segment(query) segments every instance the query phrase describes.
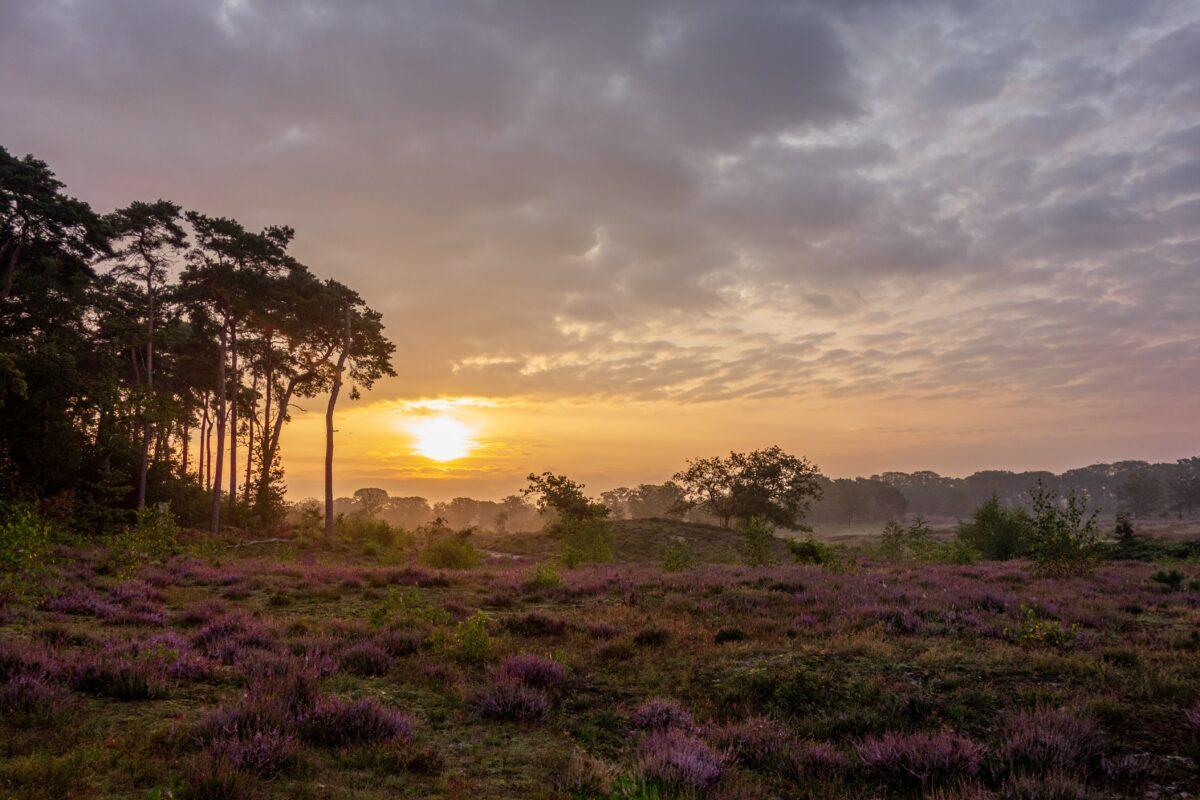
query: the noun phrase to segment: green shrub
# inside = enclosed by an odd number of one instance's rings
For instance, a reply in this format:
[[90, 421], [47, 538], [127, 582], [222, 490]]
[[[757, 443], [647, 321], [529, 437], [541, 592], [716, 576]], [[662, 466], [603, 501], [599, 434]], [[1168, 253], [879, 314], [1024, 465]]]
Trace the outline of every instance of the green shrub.
[[165, 558], [180, 551], [179, 529], [167, 503], [161, 503], [151, 507], [139, 510], [134, 525], [111, 537], [107, 560], [109, 568], [116, 573], [126, 572], [144, 563]]
[[743, 537], [743, 549], [746, 562], [750, 567], [768, 566], [772, 561], [772, 546], [775, 539], [774, 532], [775, 526], [767, 520], [756, 516], [751, 518], [747, 523], [742, 533]]
[[976, 508], [969, 522], [959, 522], [957, 536], [960, 541], [979, 553], [982, 558], [989, 560], [1007, 560], [1025, 554], [1030, 537], [1030, 521], [1028, 513], [1022, 508], [1007, 508], [1001, 505], [997, 496], [993, 494], [991, 498]]
[[491, 618], [485, 612], [477, 610], [471, 617], [457, 624], [445, 639], [445, 647], [451, 656], [462, 662], [479, 663], [486, 661], [491, 652], [492, 642], [488, 629]]
[[0, 507], [0, 592], [10, 592], [21, 595], [34, 591], [41, 586], [52, 555], [52, 527], [34, 511], [23, 505], [14, 504]]
[[690, 550], [685, 542], [674, 540], [666, 543], [662, 550], [661, 567], [665, 572], [678, 572], [688, 569], [693, 566], [693, 558]]
[[468, 528], [455, 532], [439, 526], [428, 529], [426, 544], [420, 559], [429, 566], [448, 569], [470, 569], [480, 564], [483, 556], [471, 540], [472, 530]]
[[893, 520], [887, 523], [881, 535], [879, 550], [885, 558], [897, 560], [917, 560], [922, 561], [935, 560], [936, 543], [933, 539], [931, 530], [922, 516], [917, 516], [912, 523], [906, 526]]
[[562, 563], [571, 570], [583, 563], [603, 563], [613, 560], [612, 533], [610, 523], [602, 516], [597, 515], [581, 518], [562, 518], [553, 526], [562, 543]]
[[830, 545], [816, 540], [810, 536], [805, 539], [793, 539], [787, 541], [787, 547], [795, 563], [823, 565], [830, 564], [836, 562], [836, 553]]
[[1186, 575], [1177, 569], [1168, 570], [1158, 570], [1151, 576], [1150, 580], [1154, 582], [1162, 585], [1173, 591], [1177, 591], [1182, 588]]
[[1089, 573], [1093, 569], [1097, 550], [1097, 536], [1096, 513], [1088, 514], [1086, 499], [1078, 497], [1073, 490], [1067, 496], [1064, 503], [1056, 492], [1046, 490], [1040, 480], [1030, 492], [1032, 507], [1029, 550], [1041, 573], [1060, 576]]
[[563, 584], [562, 578], [558, 571], [552, 564], [544, 563], [537, 565], [529, 579], [524, 584], [525, 588], [532, 591], [551, 589]]

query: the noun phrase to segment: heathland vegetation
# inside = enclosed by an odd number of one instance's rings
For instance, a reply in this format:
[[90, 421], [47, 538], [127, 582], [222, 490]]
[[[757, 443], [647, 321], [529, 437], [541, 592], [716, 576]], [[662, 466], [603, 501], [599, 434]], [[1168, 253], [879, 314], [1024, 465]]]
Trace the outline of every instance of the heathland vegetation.
[[[339, 501], [331, 493], [336, 399], [391, 373], [391, 348], [378, 317], [351, 288], [315, 276], [289, 254], [290, 228], [247, 229], [159, 200], [100, 215], [65, 194], [44, 163], [0, 153], [0, 797], [258, 798], [515, 797], [592, 799], [914, 797], [1013, 800], [1195, 796], [1200, 787], [1200, 547], [1192, 527], [1160, 535], [1200, 507], [1200, 458], [1165, 465], [1125, 462], [1056, 474], [987, 472], [956, 480], [925, 472], [829, 480], [808, 460], [775, 447], [690, 461], [668, 482], [591, 494], [578, 480], [550, 472], [529, 474], [525, 491], [496, 502], [460, 498], [440, 504], [366, 487]], [[325, 502], [285, 503], [278, 437], [294, 398], [328, 395]], [[865, 525], [869, 536], [823, 536], [827, 523]]]

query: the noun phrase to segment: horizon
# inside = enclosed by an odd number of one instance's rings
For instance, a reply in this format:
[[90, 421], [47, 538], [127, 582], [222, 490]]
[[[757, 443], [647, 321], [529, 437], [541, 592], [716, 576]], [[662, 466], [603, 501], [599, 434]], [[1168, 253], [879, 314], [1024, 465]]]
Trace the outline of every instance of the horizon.
[[[503, 496], [519, 488], [528, 472], [563, 471], [595, 489], [664, 480], [691, 458], [776, 444], [812, 459], [826, 474], [848, 476], [921, 468], [956, 476], [984, 469], [1062, 469], [1115, 460], [1171, 461], [1200, 451], [1200, 340], [1197, 148], [1200, 141], [1200, 8], [1181, 2], [1005, 6], [944, 3], [677, 5], [667, 2], [567, 11], [527, 4], [495, 9], [312, 4], [298, 14], [285, 4], [245, 1], [175, 5], [131, 1], [112, 6], [20, 4], [0, 10], [0, 116], [6, 148], [46, 160], [71, 192], [101, 212], [159, 196], [248, 226], [294, 225], [293, 255], [316, 272], [348, 282], [381, 314], [398, 374], [338, 408], [337, 495], [366, 485], [424, 497]], [[293, 499], [320, 493], [323, 396], [303, 401], [283, 436], [284, 480]]]

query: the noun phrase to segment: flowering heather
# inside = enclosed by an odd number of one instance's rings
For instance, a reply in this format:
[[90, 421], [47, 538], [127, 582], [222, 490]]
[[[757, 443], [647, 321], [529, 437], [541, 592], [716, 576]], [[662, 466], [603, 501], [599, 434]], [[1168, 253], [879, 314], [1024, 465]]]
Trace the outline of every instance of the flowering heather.
[[865, 769], [888, 786], [898, 788], [909, 786], [926, 787], [956, 778], [973, 776], [978, 773], [984, 751], [983, 747], [948, 730], [944, 730], [934, 733], [919, 732], [908, 734], [893, 732], [864, 740], [856, 748], [859, 759]]
[[363, 676], [379, 676], [387, 674], [392, 664], [391, 658], [381, 645], [369, 639], [358, 642], [347, 649], [342, 655], [340, 661], [342, 668], [353, 674]]
[[703, 791], [709, 789], [720, 779], [724, 772], [723, 759], [710, 746], [696, 736], [676, 728], [668, 728], [651, 732], [641, 742], [638, 752], [638, 769], [644, 779], [680, 790]]
[[1042, 772], [1055, 769], [1071, 771], [1085, 770], [1096, 766], [1104, 753], [1104, 736], [1095, 724], [1066, 710], [1048, 708], [1016, 713], [1010, 721], [999, 757], [1004, 767], [1013, 772], [1024, 771]]
[[120, 583], [109, 592], [109, 598], [112, 602], [120, 604], [153, 603], [161, 603], [164, 599], [162, 592], [145, 582], [135, 580]]
[[518, 654], [505, 659], [497, 670], [501, 677], [511, 679], [529, 686], [545, 689], [551, 689], [559, 686], [565, 681], [566, 675], [565, 670], [561, 664], [555, 661], [531, 654]]
[[850, 767], [850, 760], [844, 752], [827, 743], [811, 743], [797, 749], [794, 756], [793, 765], [799, 775], [819, 780], [831, 780], [845, 773]]
[[538, 612], [530, 612], [504, 619], [504, 626], [511, 632], [525, 636], [560, 636], [566, 633], [568, 629], [567, 621]]
[[793, 743], [790, 733], [776, 721], [763, 717], [754, 717], [741, 722], [716, 728], [709, 737], [713, 744], [729, 754], [730, 758], [739, 765], [754, 769], [777, 769], [792, 757]]
[[658, 730], [672, 728], [690, 730], [695, 727], [694, 720], [690, 712], [685, 709], [675, 699], [661, 698], [653, 698], [643, 703], [635, 709], [631, 717], [631, 724], [635, 729], [644, 730]]
[[217, 739], [212, 743], [210, 750], [215, 759], [226, 761], [236, 769], [264, 777], [269, 777], [286, 769], [296, 762], [298, 755], [298, 741], [294, 733], [270, 729], [254, 731], [243, 737], [233, 736]]
[[43, 720], [52, 716], [63, 707], [65, 699], [61, 690], [47, 683], [44, 676], [37, 674], [16, 674], [0, 687], [0, 717], [29, 721]]
[[79, 616], [89, 616], [101, 619], [110, 619], [118, 614], [119, 608], [115, 605], [105, 600], [95, 593], [85, 590], [76, 590], [46, 600], [42, 606], [43, 610], [64, 614]]
[[426, 645], [426, 637], [419, 633], [411, 631], [386, 630], [377, 635], [376, 640], [387, 654], [396, 657], [400, 657], [413, 654], [421, 650]]
[[121, 701], [143, 700], [164, 697], [167, 692], [165, 675], [162, 666], [150, 660], [129, 656], [111, 647], [101, 651], [87, 651], [78, 655], [70, 665], [67, 680], [73, 689], [82, 693], [113, 698]]
[[513, 680], [498, 680], [494, 684], [480, 692], [475, 699], [475, 704], [482, 716], [486, 718], [522, 722], [535, 722], [545, 720], [549, 713], [550, 702], [542, 691]]
[[372, 699], [347, 700], [337, 697], [319, 698], [311, 708], [299, 716], [298, 725], [301, 738], [311, 744], [334, 747], [390, 741], [409, 741], [412, 735], [412, 723], [408, 717], [396, 710], [384, 707]]
[[226, 605], [218, 601], [209, 601], [194, 605], [184, 609], [175, 616], [175, 624], [187, 627], [196, 627], [210, 622], [227, 614], [228, 610]]

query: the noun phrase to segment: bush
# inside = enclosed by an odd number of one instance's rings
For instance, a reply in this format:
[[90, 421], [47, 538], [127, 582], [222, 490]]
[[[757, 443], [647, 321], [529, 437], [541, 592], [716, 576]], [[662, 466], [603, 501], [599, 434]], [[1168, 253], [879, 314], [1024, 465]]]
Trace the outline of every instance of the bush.
[[668, 698], [653, 698], [644, 702], [636, 708], [631, 717], [631, 725], [635, 728], [641, 730], [657, 730], [669, 728], [678, 728], [688, 730], [692, 730], [695, 726], [694, 720], [690, 712], [683, 708], [678, 701]]
[[1186, 575], [1177, 569], [1168, 570], [1158, 570], [1151, 576], [1150, 581], [1161, 584], [1171, 591], [1178, 591], [1182, 588]]
[[359, 676], [379, 676], [387, 674], [391, 667], [391, 658], [381, 645], [373, 641], [363, 640], [347, 649], [341, 658], [341, 665], [346, 671]]
[[1056, 492], [1046, 490], [1041, 481], [1030, 491], [1032, 506], [1029, 551], [1043, 574], [1062, 576], [1089, 573], [1094, 565], [1097, 540], [1096, 512], [1088, 514], [1086, 499], [1078, 497], [1072, 489], [1064, 503]]
[[693, 559], [690, 550], [683, 541], [670, 541], [663, 548], [661, 562], [661, 568], [666, 572], [679, 572], [690, 568], [693, 564]]
[[471, 540], [472, 532], [469, 528], [454, 532], [440, 526], [428, 529], [426, 545], [421, 555], [422, 562], [432, 567], [450, 569], [470, 569], [479, 565], [482, 561], [482, 555]]
[[613, 551], [611, 526], [607, 519], [599, 514], [580, 518], [570, 517], [561, 519], [554, 525], [554, 531], [562, 543], [562, 563], [569, 569], [573, 569], [583, 563], [606, 563], [613, 559]]
[[447, 648], [456, 659], [466, 662], [479, 663], [486, 661], [491, 651], [491, 638], [488, 632], [490, 618], [484, 611], [476, 611], [471, 617], [457, 624], [447, 637]]
[[909, 734], [890, 732], [878, 737], [868, 738], [857, 746], [857, 753], [864, 768], [893, 788], [923, 788], [960, 778], [973, 776], [978, 773], [984, 751], [983, 747], [948, 730], [933, 733], [920, 732]]
[[1065, 710], [1055, 709], [1037, 709], [1016, 714], [1010, 721], [1006, 733], [1004, 746], [998, 755], [1002, 767], [1012, 773], [1043, 773], [1059, 769], [1071, 772], [1085, 771], [1097, 767], [1104, 752], [1104, 736], [1094, 723]]
[[756, 567], [766, 566], [772, 563], [773, 559], [772, 549], [775, 539], [774, 533], [775, 527], [771, 522], [759, 517], [751, 517], [747, 523], [743, 532], [743, 549], [746, 562], [749, 566]]
[[134, 525], [111, 537], [107, 559], [108, 567], [119, 575], [149, 561], [165, 558], [179, 551], [179, 529], [167, 503], [160, 504], [139, 510]]
[[409, 741], [412, 736], [412, 722], [399, 711], [384, 707], [372, 699], [346, 700], [336, 697], [318, 699], [310, 709], [298, 718], [300, 737], [307, 743], [324, 746], [333, 747], [391, 741]]
[[555, 588], [562, 585], [562, 578], [557, 569], [552, 564], [544, 563], [536, 566], [531, 575], [524, 583], [524, 588], [529, 591], [538, 591]]
[[880, 553], [887, 559], [925, 561], [938, 560], [938, 545], [933, 539], [931, 530], [922, 516], [917, 516], [909, 525], [905, 526], [895, 521], [888, 521], [881, 535]]
[[481, 715], [487, 718], [523, 722], [533, 722], [545, 720], [549, 712], [549, 701], [541, 691], [511, 678], [502, 678], [475, 697], [475, 703]]
[[566, 678], [565, 669], [558, 662], [531, 654], [517, 654], [506, 659], [499, 667], [498, 674], [503, 678], [513, 680], [528, 686], [543, 689], [553, 689], [563, 684]]
[[22, 505], [0, 503], [0, 591], [23, 595], [33, 592], [43, 586], [51, 555], [52, 533], [51, 526], [31, 509]]
[[794, 561], [801, 564], [813, 564], [818, 565], [831, 564], [836, 561], [836, 555], [832, 547], [826, 543], [817, 541], [810, 536], [804, 539], [792, 539], [787, 541], [787, 547]]
[[721, 756], [700, 739], [693, 735], [677, 728], [668, 728], [650, 733], [643, 741], [639, 749], [638, 767], [642, 777], [648, 781], [681, 791], [703, 792], [710, 788], [722, 777], [724, 770]]
[[1007, 508], [1001, 505], [997, 496], [993, 494], [990, 498], [976, 508], [969, 522], [960, 522], [957, 531], [958, 539], [980, 554], [982, 558], [989, 560], [1008, 560], [1024, 554], [1030, 537], [1030, 521], [1028, 513], [1022, 508]]

